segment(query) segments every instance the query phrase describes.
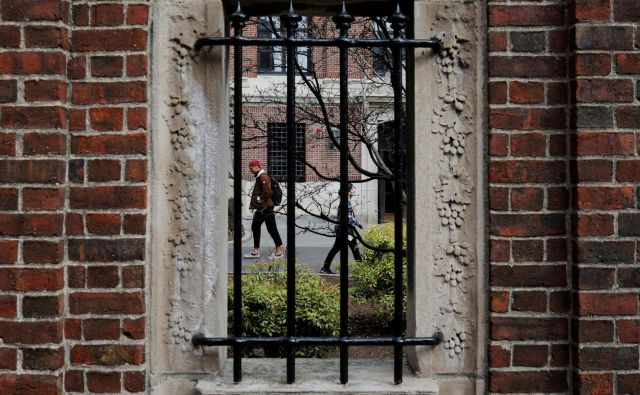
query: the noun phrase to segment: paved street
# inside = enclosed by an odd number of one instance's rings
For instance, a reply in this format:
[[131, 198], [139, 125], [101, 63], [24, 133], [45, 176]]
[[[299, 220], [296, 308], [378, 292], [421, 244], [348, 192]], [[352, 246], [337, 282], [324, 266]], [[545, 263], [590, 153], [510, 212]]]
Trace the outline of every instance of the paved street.
[[[298, 261], [308, 265], [315, 271], [319, 271], [327, 254], [333, 245], [335, 239], [331, 237], [326, 237], [306, 232], [305, 234], [296, 234], [296, 256]], [[263, 224], [261, 235], [261, 260], [264, 260], [274, 250], [275, 246], [271, 238], [266, 229], [266, 225]], [[276, 221], [279, 232], [285, 246], [287, 245], [286, 236], [287, 229], [286, 222], [286, 217], [278, 215]], [[242, 254], [248, 253], [253, 248], [253, 238], [247, 236], [242, 246]], [[233, 244], [229, 242], [228, 255], [228, 263], [229, 273], [233, 273]], [[251, 219], [243, 221], [245, 231], [251, 234]], [[243, 258], [243, 270], [247, 264], [255, 263], [256, 260]], [[298, 220], [300, 224], [306, 224], [311, 220], [306, 217]], [[339, 253], [334, 257], [334, 269], [336, 264], [339, 260]], [[354, 260], [350, 250], [349, 250], [349, 259]]]

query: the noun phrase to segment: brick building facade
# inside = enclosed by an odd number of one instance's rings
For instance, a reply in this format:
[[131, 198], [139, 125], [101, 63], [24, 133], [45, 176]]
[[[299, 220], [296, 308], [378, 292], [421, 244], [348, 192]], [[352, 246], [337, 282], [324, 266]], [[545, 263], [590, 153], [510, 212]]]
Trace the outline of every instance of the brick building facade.
[[[486, 44], [488, 108], [487, 171], [489, 261], [478, 260], [489, 270], [489, 310], [486, 391], [492, 393], [539, 393], [624, 394], [640, 392], [640, 242], [640, 86], [640, 6], [636, 0], [553, 0], [542, 2], [493, 0], [483, 3], [488, 24], [479, 45]], [[134, 393], [149, 391], [149, 345], [155, 335], [149, 329], [151, 263], [148, 249], [151, 230], [164, 225], [146, 222], [151, 206], [148, 190], [150, 128], [151, 30], [155, 1], [0, 0], [0, 325], [0, 392], [9, 394]]]

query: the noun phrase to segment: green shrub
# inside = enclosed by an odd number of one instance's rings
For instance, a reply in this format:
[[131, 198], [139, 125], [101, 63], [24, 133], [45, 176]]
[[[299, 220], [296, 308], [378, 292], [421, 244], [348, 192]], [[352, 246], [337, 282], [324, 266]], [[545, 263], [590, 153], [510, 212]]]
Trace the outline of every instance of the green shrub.
[[[395, 273], [394, 254], [390, 252], [382, 252], [370, 249], [364, 248], [363, 261], [353, 263], [351, 273], [354, 283], [351, 289], [351, 294], [356, 302], [363, 303], [375, 301], [379, 306], [378, 313], [390, 320], [393, 316], [394, 302], [394, 283]], [[394, 223], [379, 225], [370, 226], [363, 236], [365, 242], [374, 247], [390, 249], [394, 247]], [[403, 305], [406, 305], [406, 291], [407, 275], [406, 256], [403, 260]], [[406, 230], [403, 236], [403, 244], [406, 249]]]
[[[284, 263], [275, 262], [251, 264], [249, 273], [242, 276], [242, 310], [243, 321], [242, 336], [278, 337], [286, 335], [287, 294], [286, 289], [286, 267]], [[339, 287], [325, 284], [319, 275], [312, 272], [307, 266], [296, 265], [296, 335], [301, 336], [337, 336], [339, 332]], [[327, 351], [328, 347], [302, 347], [297, 349], [296, 356], [305, 357], [322, 357]], [[233, 331], [233, 284], [229, 288], [228, 320], [230, 331]], [[277, 357], [284, 356], [284, 349], [280, 347], [264, 347], [264, 354], [268, 357]], [[244, 349], [244, 354], [250, 356], [258, 356], [260, 348]]]

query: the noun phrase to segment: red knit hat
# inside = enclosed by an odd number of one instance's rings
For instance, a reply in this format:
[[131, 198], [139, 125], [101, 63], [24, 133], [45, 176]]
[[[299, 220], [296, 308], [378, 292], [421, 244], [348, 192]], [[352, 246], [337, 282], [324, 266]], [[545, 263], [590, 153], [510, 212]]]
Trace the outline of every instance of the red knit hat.
[[249, 161], [249, 166], [255, 166], [262, 167], [262, 165], [260, 161], [256, 159], [254, 159]]

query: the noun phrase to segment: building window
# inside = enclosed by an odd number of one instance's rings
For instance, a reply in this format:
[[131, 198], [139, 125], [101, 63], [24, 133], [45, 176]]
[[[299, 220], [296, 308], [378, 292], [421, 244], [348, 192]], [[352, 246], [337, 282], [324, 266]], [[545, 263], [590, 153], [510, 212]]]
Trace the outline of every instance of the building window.
[[[268, 129], [268, 173], [278, 181], [286, 181], [287, 177], [287, 127], [286, 123], [268, 123], [267, 127]], [[301, 182], [305, 181], [305, 163], [306, 158], [305, 141], [305, 125], [302, 123], [296, 123], [296, 157], [295, 167], [296, 173], [295, 178], [297, 182]]]
[[[276, 47], [260, 46], [258, 49], [258, 73], [286, 73], [287, 56], [285, 47]], [[258, 25], [258, 38], [272, 38], [280, 36], [286, 36], [286, 27], [281, 22], [279, 17], [260, 17]], [[296, 47], [296, 59], [300, 67], [306, 72], [310, 64], [310, 56], [311, 52], [309, 47]], [[303, 17], [298, 26], [296, 33], [296, 37], [301, 38], [308, 38], [308, 17]]]

